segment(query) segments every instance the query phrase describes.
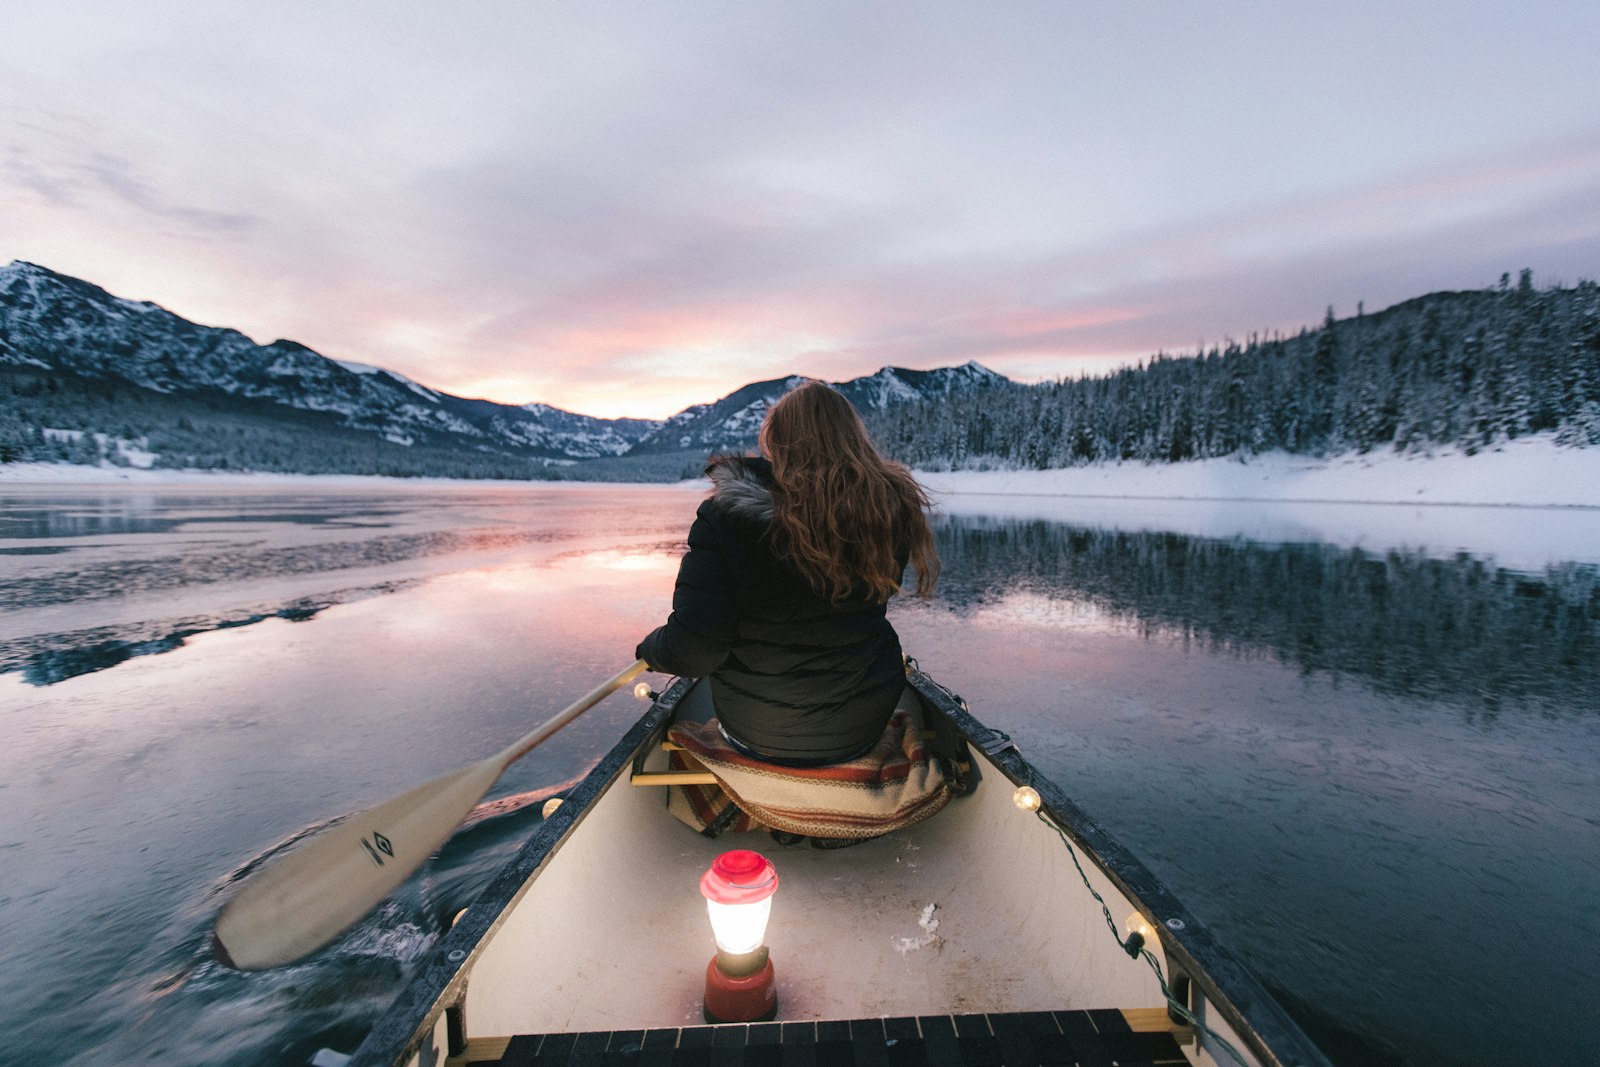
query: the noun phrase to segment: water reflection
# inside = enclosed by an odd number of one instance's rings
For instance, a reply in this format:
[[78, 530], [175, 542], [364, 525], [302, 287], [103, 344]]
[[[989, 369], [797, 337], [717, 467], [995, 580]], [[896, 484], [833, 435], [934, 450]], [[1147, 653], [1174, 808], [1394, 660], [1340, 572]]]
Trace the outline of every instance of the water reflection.
[[[1036, 766], [1137, 855], [1267, 984], [1339, 1064], [1473, 1065], [1591, 1061], [1587, 1036], [1526, 1029], [1526, 1018], [1584, 1010], [1585, 968], [1600, 948], [1600, 924], [1572, 902], [1593, 897], [1600, 832], [1593, 768], [1600, 764], [1596, 568], [1563, 564], [1521, 573], [1483, 559], [1130, 531], [992, 517], [945, 520], [937, 530], [946, 567], [942, 602], [900, 604], [896, 621], [906, 647], [990, 723], [1006, 729]], [[1553, 952], [1537, 932], [1562, 931]]]
[[1521, 573], [1463, 554], [1447, 560], [1403, 550], [1376, 553], [1321, 544], [1262, 545], [1250, 541], [1083, 527], [1048, 521], [946, 516], [937, 523], [938, 544], [945, 568], [941, 599], [958, 610], [1008, 613], [1065, 627], [1119, 627], [1154, 637], [1196, 642], [1209, 650], [1244, 656], [1267, 654], [1304, 670], [1349, 675], [1384, 693], [1453, 701], [1476, 713], [1492, 714], [1509, 707], [1533, 707], [1547, 712], [1600, 709], [1600, 566], [1571, 563], [1548, 566], [1540, 573]]
[[663, 487], [631, 491], [621, 500], [613, 489], [482, 486], [407, 487], [403, 490], [262, 488], [250, 491], [117, 487], [98, 492], [29, 487], [0, 494], [0, 556], [16, 557], [0, 571], [0, 674], [19, 674], [30, 685], [45, 686], [180, 648], [197, 635], [279, 619], [302, 621], [333, 605], [403, 591], [420, 578], [476, 560], [530, 558], [598, 534], [648, 539], [630, 555], [681, 551], [681, 543], [660, 543], [661, 519], [642, 503], [666, 503], [679, 511], [699, 494]]
[[576, 536], [510, 556], [493, 554], [474, 569], [436, 574], [372, 595], [327, 606], [302, 625], [276, 619], [193, 637], [183, 654], [140, 657], [39, 690], [0, 687], [15, 743], [0, 753], [0, 848], [7, 852], [7, 891], [0, 894], [1, 986], [18, 993], [4, 1013], [18, 1058], [90, 1065], [168, 1062], [226, 1064], [305, 1063], [319, 1046], [351, 1050], [439, 932], [539, 822], [539, 799], [589, 767], [643, 707], [623, 694], [605, 701], [511, 768], [491, 793], [498, 803], [393, 898], [336, 945], [302, 964], [261, 975], [227, 972], [209, 960], [206, 938], [217, 908], [239, 873], [304, 830], [496, 750], [632, 659], [633, 643], [661, 618], [670, 595], [677, 553], [660, 551], [694, 506], [690, 496], [638, 541]]
[[[640, 710], [622, 696], [602, 703], [512, 768], [493, 793], [515, 810], [467, 830], [382, 910], [323, 955], [277, 973], [243, 976], [210, 965], [204, 939], [232, 875], [301, 831], [497, 749], [630, 660], [634, 642], [665, 615], [697, 487], [416, 488], [399, 516], [378, 517], [398, 494], [192, 494], [172, 507], [233, 518], [166, 533], [1, 540], [7, 581], [110, 583], [90, 600], [0, 611], [0, 700], [11, 742], [0, 750], [0, 850], [6, 857], [0, 904], [0, 987], [13, 994], [0, 1013], [18, 1062], [255, 1064], [304, 1063], [319, 1045], [350, 1050], [433, 937], [539, 820], [535, 798], [591, 766]], [[1254, 543], [1200, 529], [1167, 536], [1019, 517], [941, 520], [942, 600], [891, 605], [906, 647], [1138, 855], [1327, 1042], [1341, 1064], [1379, 1063], [1374, 1046], [1401, 1047], [1405, 1063], [1586, 1062], [1583, 1030], [1527, 1031], [1527, 1018], [1582, 1017], [1588, 965], [1600, 947], [1595, 918], [1571, 902], [1592, 898], [1600, 822], [1592, 779], [1600, 752], [1596, 644], [1596, 567], [1567, 565], [1520, 573], [1480, 558]], [[72, 676], [38, 689], [18, 681], [27, 656], [41, 654], [35, 680]], [[1551, 713], [1506, 715], [1486, 729], [1484, 710], [1519, 705]], [[176, 655], [120, 655], [170, 647], [175, 633], [188, 645]], [[1333, 1031], [1363, 1035], [1347, 1052]]]

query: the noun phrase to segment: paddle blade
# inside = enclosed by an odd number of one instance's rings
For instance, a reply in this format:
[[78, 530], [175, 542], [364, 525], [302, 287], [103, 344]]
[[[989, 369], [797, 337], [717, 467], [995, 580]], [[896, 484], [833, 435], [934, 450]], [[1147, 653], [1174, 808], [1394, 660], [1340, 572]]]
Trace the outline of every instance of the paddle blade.
[[494, 757], [440, 777], [325, 830], [250, 878], [241, 891], [221, 911], [215, 927], [213, 947], [219, 961], [241, 970], [260, 970], [295, 962], [328, 944], [390, 895], [442, 845], [504, 770], [504, 759]]

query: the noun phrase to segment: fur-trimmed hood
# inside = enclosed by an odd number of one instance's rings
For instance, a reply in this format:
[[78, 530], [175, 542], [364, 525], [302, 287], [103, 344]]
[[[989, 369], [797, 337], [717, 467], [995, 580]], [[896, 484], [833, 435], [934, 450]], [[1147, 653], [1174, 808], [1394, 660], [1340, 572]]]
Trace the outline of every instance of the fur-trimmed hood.
[[713, 483], [712, 498], [731, 515], [770, 526], [774, 511], [772, 496], [772, 479], [770, 462], [761, 457], [728, 456], [715, 459], [707, 468], [706, 473]]

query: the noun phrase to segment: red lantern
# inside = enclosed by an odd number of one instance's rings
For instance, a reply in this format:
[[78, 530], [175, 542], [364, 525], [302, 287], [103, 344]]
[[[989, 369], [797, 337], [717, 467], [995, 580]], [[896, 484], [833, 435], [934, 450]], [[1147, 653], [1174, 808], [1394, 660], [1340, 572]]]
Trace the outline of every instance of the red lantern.
[[700, 881], [718, 950], [707, 967], [704, 1014], [708, 1022], [749, 1022], [773, 1019], [777, 1012], [774, 971], [764, 939], [772, 898], [779, 882], [773, 864], [757, 852], [736, 849], [719, 855]]

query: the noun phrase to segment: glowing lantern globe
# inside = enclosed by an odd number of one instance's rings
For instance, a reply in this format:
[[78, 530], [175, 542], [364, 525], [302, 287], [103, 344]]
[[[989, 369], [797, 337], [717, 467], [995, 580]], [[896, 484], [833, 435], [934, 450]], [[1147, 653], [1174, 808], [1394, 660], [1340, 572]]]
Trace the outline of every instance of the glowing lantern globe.
[[779, 884], [774, 866], [765, 857], [751, 850], [733, 850], [719, 855], [701, 879], [700, 888], [706, 902], [718, 951], [707, 966], [704, 1012], [707, 1022], [748, 1022], [774, 1019], [777, 1009], [774, 971], [764, 939], [773, 894]]

